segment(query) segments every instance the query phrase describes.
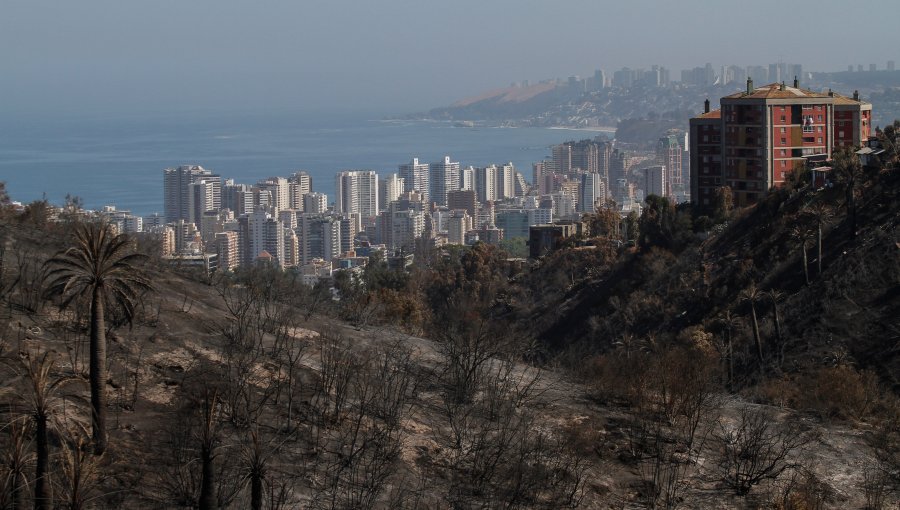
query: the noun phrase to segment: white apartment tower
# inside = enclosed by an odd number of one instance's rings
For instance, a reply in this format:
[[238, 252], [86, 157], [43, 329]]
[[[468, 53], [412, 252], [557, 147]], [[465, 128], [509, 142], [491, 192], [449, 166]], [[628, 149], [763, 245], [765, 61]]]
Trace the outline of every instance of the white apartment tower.
[[469, 216], [465, 210], [456, 210], [452, 211], [448, 220], [448, 243], [458, 245], [465, 244], [465, 234], [472, 229], [473, 218]]
[[315, 192], [311, 192], [303, 196], [303, 209], [304, 213], [319, 214], [326, 212], [327, 208], [327, 196], [323, 193]]
[[271, 193], [272, 201], [270, 205], [273, 214], [277, 215], [281, 209], [291, 209], [291, 196], [289, 183], [287, 178], [281, 177], [271, 177], [259, 182], [256, 186], [261, 190], [266, 190]]
[[508, 198], [512, 198], [516, 196], [515, 185], [515, 181], [516, 171], [513, 164], [511, 163], [504, 164], [496, 168], [496, 184], [495, 186], [497, 199], [500, 200]]
[[290, 199], [290, 208], [295, 209], [302, 210], [303, 206], [303, 196], [311, 192], [312, 190], [312, 184], [310, 175], [304, 171], [300, 171], [293, 174], [288, 178]]
[[248, 218], [248, 252], [252, 261], [255, 261], [264, 251], [268, 252], [276, 261], [276, 263], [280, 268], [283, 264], [285, 259], [285, 252], [283, 228], [280, 222], [265, 211], [258, 210], [251, 213]]
[[475, 190], [475, 184], [476, 180], [475, 175], [475, 167], [469, 166], [462, 170], [461, 169], [460, 178], [460, 190]]
[[478, 201], [483, 204], [490, 201], [494, 201], [498, 199], [496, 188], [497, 180], [497, 168], [494, 164], [486, 167], [476, 169], [475, 174], [475, 188]]
[[376, 217], [379, 211], [378, 192], [378, 178], [375, 172], [370, 170], [351, 170], [340, 172], [336, 175], [335, 192], [335, 211], [344, 214], [358, 214], [364, 218]]
[[415, 191], [422, 195], [423, 200], [426, 204], [430, 202], [430, 192], [429, 165], [426, 163], [419, 163], [418, 158], [413, 158], [410, 163], [399, 165], [399, 176], [404, 179], [404, 192]]
[[379, 204], [381, 210], [386, 210], [392, 201], [396, 201], [404, 191], [404, 179], [395, 174], [391, 174], [387, 178], [379, 180]]
[[441, 162], [432, 163], [430, 166], [430, 192], [431, 200], [440, 206], [447, 206], [447, 196], [448, 192], [460, 189], [460, 162], [451, 162], [450, 156], [445, 156]]

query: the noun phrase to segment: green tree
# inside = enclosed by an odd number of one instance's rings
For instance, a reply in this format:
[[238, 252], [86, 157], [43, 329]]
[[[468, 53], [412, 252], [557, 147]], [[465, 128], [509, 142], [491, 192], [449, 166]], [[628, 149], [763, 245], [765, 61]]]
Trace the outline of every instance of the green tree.
[[79, 297], [90, 297], [90, 379], [92, 414], [92, 433], [95, 454], [101, 455], [107, 447], [105, 386], [107, 378], [106, 359], [106, 306], [109, 301], [114, 302], [123, 312], [127, 321], [134, 318], [136, 304], [142, 292], [153, 288], [137, 264], [146, 257], [133, 251], [130, 238], [125, 234], [115, 235], [107, 223], [81, 223], [74, 228], [74, 246], [56, 255], [47, 262], [50, 268], [48, 275], [50, 295], [63, 296], [62, 306], [66, 307]]

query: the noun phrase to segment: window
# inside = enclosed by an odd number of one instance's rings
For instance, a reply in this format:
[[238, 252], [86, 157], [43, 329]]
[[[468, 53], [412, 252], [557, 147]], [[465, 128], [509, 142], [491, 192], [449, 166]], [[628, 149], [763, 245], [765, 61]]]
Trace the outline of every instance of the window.
[[787, 154], [787, 150], [785, 149], [781, 149], [780, 154], [781, 152], [781, 156], [786, 156]]
[[781, 138], [781, 143], [782, 145], [786, 145], [787, 144], [786, 139], [787, 138]]
[[786, 122], [786, 118], [783, 114], [780, 118], [780, 120], [782, 123]]
[[786, 134], [786, 129], [785, 127], [781, 127], [780, 129], [780, 133], [784, 134], [785, 132]]
[[709, 141], [709, 137], [708, 135], [704, 135], [703, 138], [703, 142], [707, 142]]
[[838, 134], [839, 138], [844, 138], [845, 134], [845, 133], [842, 129]]
[[820, 126], [817, 126], [817, 132], [819, 132], [819, 133], [823, 132], [823, 128], [820, 124]]
[[781, 166], [784, 167], [786, 166], [786, 162], [785, 160], [781, 160]]
[[822, 143], [823, 142], [823, 138], [822, 137], [818, 137], [817, 141], [818, 143]]
[[818, 119], [816, 119], [820, 122], [823, 121], [823, 117], [822, 115], [818, 115]]

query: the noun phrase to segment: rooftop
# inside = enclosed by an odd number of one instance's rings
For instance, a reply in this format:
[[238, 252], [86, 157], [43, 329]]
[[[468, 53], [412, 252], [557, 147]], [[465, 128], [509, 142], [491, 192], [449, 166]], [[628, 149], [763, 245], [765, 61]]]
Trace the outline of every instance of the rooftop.
[[830, 98], [829, 94], [815, 92], [811, 90], [793, 87], [777, 83], [773, 83], [756, 88], [749, 94], [745, 92], [740, 92], [726, 96], [722, 99], [783, 99], [806, 98]]
[[721, 118], [721, 109], [717, 109], [709, 112], [702, 113], [693, 118], [697, 119], [716, 119]]

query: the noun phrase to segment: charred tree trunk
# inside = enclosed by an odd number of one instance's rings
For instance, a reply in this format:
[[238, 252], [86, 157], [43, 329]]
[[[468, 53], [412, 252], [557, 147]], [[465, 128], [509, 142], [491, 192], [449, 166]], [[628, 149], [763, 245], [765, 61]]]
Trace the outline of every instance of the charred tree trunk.
[[49, 475], [49, 437], [47, 423], [47, 416], [42, 413], [35, 414], [36, 430], [36, 451], [37, 457], [35, 471], [35, 485], [34, 506], [35, 510], [49, 510], [52, 506], [52, 496]]
[[90, 382], [92, 413], [92, 433], [95, 455], [101, 455], [105, 452], [107, 445], [106, 418], [106, 405], [107, 401], [105, 387], [107, 378], [106, 357], [105, 314], [103, 288], [98, 284], [93, 291], [91, 305], [90, 355]]
[[764, 362], [763, 350], [758, 321], [757, 314], [755, 306], [755, 302], [751, 301], [751, 309], [753, 332], [757, 353], [760, 364], [761, 370]]
[[201, 449], [202, 476], [201, 487], [201, 491], [199, 501], [199, 510], [214, 510], [217, 506], [215, 490], [215, 473], [213, 461], [214, 457], [214, 453], [209, 445], [203, 445]]

